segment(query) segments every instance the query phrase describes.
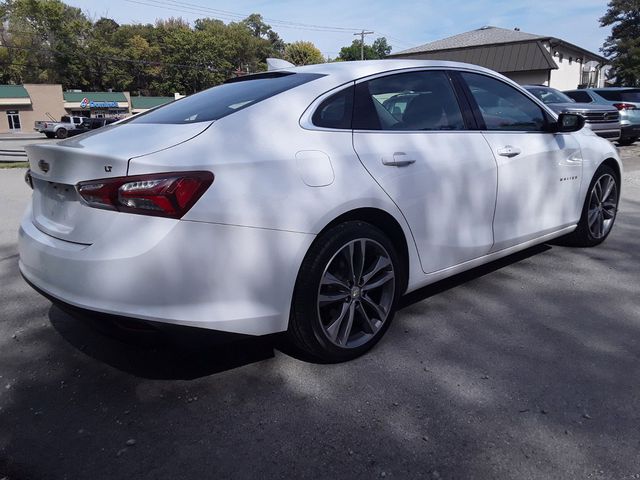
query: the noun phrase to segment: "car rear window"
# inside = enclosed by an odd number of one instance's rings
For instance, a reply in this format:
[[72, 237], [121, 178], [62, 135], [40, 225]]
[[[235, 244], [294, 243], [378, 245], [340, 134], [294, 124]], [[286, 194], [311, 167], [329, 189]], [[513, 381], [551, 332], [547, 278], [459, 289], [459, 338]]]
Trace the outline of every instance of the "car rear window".
[[611, 101], [634, 102], [640, 102], [640, 89], [631, 89], [627, 90], [595, 90], [598, 94], [607, 100]]
[[223, 84], [181, 99], [131, 118], [127, 123], [166, 124], [184, 124], [216, 120], [248, 107], [273, 96], [324, 76], [319, 74], [284, 72], [269, 72], [244, 77], [240, 77], [232, 79]]

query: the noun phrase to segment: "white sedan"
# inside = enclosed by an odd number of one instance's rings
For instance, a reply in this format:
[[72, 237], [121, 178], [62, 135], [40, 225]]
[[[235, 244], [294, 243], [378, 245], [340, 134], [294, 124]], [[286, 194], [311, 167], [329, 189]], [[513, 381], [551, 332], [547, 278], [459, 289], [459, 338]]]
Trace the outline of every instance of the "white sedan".
[[495, 72], [465, 64], [436, 61], [383, 60], [306, 66], [242, 77], [111, 126], [54, 144], [28, 146], [33, 199], [20, 227], [20, 269], [27, 282], [58, 303], [118, 316], [253, 335], [286, 331], [295, 344], [317, 360], [341, 361], [356, 357], [372, 347], [388, 328], [400, 296], [449, 276], [557, 237], [576, 246], [593, 246], [602, 242], [612, 230], [619, 200], [622, 168], [615, 148], [583, 126], [585, 121], [578, 115], [554, 113], [526, 91]]

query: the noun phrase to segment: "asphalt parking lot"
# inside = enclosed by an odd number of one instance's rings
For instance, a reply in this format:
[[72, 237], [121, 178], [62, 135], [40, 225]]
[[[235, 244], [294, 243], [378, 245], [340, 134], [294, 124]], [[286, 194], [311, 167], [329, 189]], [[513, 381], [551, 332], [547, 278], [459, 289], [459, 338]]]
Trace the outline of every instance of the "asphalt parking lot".
[[640, 146], [621, 148], [626, 170], [620, 213], [610, 238], [597, 249], [574, 249], [552, 245], [540, 246], [409, 295], [385, 338], [367, 356], [343, 365], [321, 365], [304, 362], [283, 351], [277, 337], [222, 344], [215, 338], [199, 339], [195, 347], [187, 336], [169, 343], [165, 338], [139, 331], [124, 335], [67, 315], [27, 286], [17, 271], [16, 229], [30, 193], [22, 179], [24, 169], [0, 170], [0, 479], [320, 478], [537, 479], [640, 479], [640, 269]]

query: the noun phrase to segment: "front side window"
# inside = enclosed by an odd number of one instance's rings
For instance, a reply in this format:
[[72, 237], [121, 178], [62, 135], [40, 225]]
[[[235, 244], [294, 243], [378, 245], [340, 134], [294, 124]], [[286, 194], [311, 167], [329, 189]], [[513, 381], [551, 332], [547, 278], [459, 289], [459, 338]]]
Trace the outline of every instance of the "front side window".
[[172, 102], [131, 118], [127, 123], [164, 124], [184, 124], [216, 120], [276, 95], [321, 77], [321, 74], [280, 72], [271, 72], [232, 79], [226, 83]]
[[510, 131], [545, 131], [546, 125], [546, 117], [540, 106], [514, 88], [505, 83], [493, 78], [484, 75], [464, 72], [462, 76], [466, 82], [481, 112], [485, 125], [485, 130]]
[[394, 74], [357, 84], [355, 94], [353, 128], [363, 130], [429, 131], [464, 130], [465, 126], [459, 105], [447, 74], [441, 71], [425, 71]]
[[592, 99], [588, 93], [583, 91], [573, 91], [569, 92], [565, 92], [567, 96], [568, 96], [575, 101], [581, 103], [592, 103]]

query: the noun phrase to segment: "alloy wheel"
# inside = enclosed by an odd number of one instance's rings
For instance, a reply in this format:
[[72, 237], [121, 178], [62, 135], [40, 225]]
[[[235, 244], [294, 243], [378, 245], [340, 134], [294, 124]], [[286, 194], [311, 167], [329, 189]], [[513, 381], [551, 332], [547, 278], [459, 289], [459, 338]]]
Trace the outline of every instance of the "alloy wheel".
[[614, 177], [608, 173], [601, 176], [595, 183], [590, 194], [587, 221], [590, 234], [596, 239], [604, 238], [609, 232], [612, 227], [617, 212], [618, 194], [616, 181]]
[[337, 251], [328, 263], [321, 278], [317, 299], [317, 311], [324, 333], [333, 344], [343, 348], [356, 348], [368, 342], [380, 329], [387, 319], [393, 306], [396, 278], [392, 260], [386, 249], [378, 242], [365, 238], [359, 238], [349, 242]]

